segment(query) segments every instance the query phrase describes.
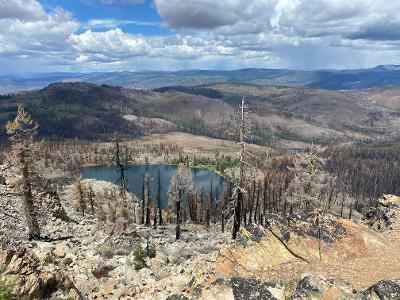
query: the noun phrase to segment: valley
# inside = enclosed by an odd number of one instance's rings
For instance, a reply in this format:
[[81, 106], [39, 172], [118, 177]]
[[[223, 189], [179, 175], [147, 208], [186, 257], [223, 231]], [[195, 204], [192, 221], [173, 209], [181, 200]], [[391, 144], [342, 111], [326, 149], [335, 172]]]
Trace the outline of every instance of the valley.
[[249, 0], [0, 0], [0, 300], [400, 300], [400, 16], [400, 1], [380, 0]]
[[[37, 91], [25, 92], [3, 97], [0, 103], [0, 123], [2, 127], [15, 113], [18, 104], [23, 104], [41, 125], [40, 136], [44, 138], [77, 138], [89, 140], [108, 140], [114, 134], [131, 138], [156, 133], [165, 133], [178, 131], [217, 138], [231, 139], [237, 134], [231, 131], [235, 123], [235, 112], [240, 101], [244, 96], [251, 109], [249, 115], [252, 125], [252, 131], [249, 142], [264, 145], [274, 144], [283, 148], [303, 148], [308, 144], [346, 143], [350, 141], [372, 142], [377, 141], [395, 141], [399, 139], [399, 111], [395, 103], [400, 94], [400, 90], [394, 88], [352, 91], [332, 91], [294, 87], [276, 87], [241, 84], [216, 84], [194, 87], [173, 87], [144, 91], [108, 86], [100, 86], [84, 83], [56, 83]], [[0, 134], [3, 141], [6, 137], [3, 128]]]

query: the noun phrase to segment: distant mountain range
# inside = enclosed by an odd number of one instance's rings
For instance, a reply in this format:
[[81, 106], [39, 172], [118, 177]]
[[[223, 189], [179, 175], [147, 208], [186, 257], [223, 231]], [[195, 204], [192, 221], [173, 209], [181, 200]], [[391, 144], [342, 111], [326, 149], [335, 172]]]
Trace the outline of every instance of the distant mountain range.
[[328, 70], [308, 71], [281, 69], [244, 69], [228, 71], [208, 70], [193, 70], [169, 72], [154, 71], [138, 72], [107, 72], [85, 73], [55, 73], [33, 74], [21, 76], [0, 76], [0, 94], [14, 93], [15, 92], [42, 88], [54, 82], [85, 82], [141, 89], [150, 89], [173, 86], [195, 86], [218, 83], [241, 83], [265, 86], [266, 85], [295, 86], [333, 90], [352, 90], [385, 87], [400, 87], [400, 65], [384, 65], [369, 69], [345, 70]]

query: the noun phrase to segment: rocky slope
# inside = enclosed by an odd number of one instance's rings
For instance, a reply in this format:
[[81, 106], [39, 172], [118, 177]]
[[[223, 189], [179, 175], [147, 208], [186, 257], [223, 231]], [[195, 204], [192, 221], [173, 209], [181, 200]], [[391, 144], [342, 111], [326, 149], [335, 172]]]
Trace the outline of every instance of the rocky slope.
[[[322, 252], [312, 230], [314, 215], [304, 215], [293, 221], [296, 229], [288, 232], [272, 214], [269, 219], [272, 223], [271, 231], [260, 226], [251, 226], [241, 231], [239, 241], [231, 242], [229, 232], [221, 233], [219, 224], [213, 225], [208, 229], [200, 225], [184, 224], [181, 241], [175, 241], [174, 225], [160, 226], [156, 229], [128, 223], [123, 230], [109, 221], [109, 216], [106, 209], [106, 222], [99, 222], [99, 215], [87, 212], [84, 216], [75, 209], [71, 198], [73, 186], [66, 187], [59, 202], [49, 195], [35, 194], [35, 203], [45, 239], [40, 241], [27, 241], [18, 197], [8, 184], [6, 175], [5, 179], [0, 186], [0, 221], [2, 249], [0, 253], [0, 292], [5, 290], [12, 291], [18, 298], [39, 299], [200, 299], [206, 300], [305, 299], [400, 299], [400, 266], [396, 257], [400, 242], [396, 229], [399, 224], [397, 198], [389, 197], [383, 203], [395, 213], [392, 231], [377, 232], [362, 224], [358, 224], [328, 216], [322, 230], [330, 233], [331, 239], [322, 240]], [[90, 180], [83, 183], [91, 186], [95, 194], [102, 195], [102, 191], [112, 188], [112, 184]], [[129, 209], [132, 219], [140, 218], [140, 213], [133, 204]], [[60, 203], [65, 214], [60, 214], [60, 207], [50, 203]], [[284, 245], [275, 235], [286, 241]], [[298, 259], [294, 253], [306, 260]]]

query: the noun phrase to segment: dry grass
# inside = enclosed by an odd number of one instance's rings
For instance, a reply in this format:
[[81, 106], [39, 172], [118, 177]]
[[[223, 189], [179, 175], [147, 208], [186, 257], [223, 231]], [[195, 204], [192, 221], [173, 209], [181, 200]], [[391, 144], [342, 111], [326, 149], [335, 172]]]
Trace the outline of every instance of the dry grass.
[[[134, 141], [136, 142], [146, 144], [175, 144], [183, 148], [185, 152], [191, 153], [202, 152], [210, 152], [214, 153], [218, 151], [222, 154], [237, 154], [240, 149], [240, 145], [232, 141], [218, 139], [202, 136], [179, 132], [174, 132], [166, 134], [155, 134], [144, 137]], [[248, 145], [248, 150], [255, 153], [264, 153], [267, 149], [266, 147], [255, 145]]]

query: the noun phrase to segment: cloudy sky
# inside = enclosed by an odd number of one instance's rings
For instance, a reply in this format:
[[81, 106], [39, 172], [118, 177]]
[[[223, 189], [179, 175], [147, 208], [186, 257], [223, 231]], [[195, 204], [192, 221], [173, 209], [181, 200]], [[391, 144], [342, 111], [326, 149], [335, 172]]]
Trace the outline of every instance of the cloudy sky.
[[9, 74], [30, 72], [83, 71], [147, 70], [206, 69], [231, 69], [249, 67], [308, 69], [343, 68], [363, 68], [383, 64], [400, 64], [400, 1], [394, 0], [0, 0], [0, 74]]

